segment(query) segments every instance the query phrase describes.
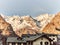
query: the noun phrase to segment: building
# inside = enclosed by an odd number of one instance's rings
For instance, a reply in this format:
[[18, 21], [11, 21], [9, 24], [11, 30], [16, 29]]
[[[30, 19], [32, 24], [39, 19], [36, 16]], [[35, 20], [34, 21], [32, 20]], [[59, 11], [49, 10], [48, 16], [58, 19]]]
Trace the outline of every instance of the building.
[[54, 34], [46, 34], [49, 38], [53, 40], [52, 43], [53, 45], [57, 45], [58, 40], [58, 36], [60, 35]]
[[16, 37], [8, 37], [6, 42], [7, 44], [8, 45], [52, 45], [52, 41], [54, 41], [47, 36], [48, 35], [42, 34], [38, 34], [34, 35], [23, 35], [22, 38]]
[[58, 35], [57, 38], [58, 38], [56, 44], [56, 45], [60, 45], [60, 35]]
[[58, 38], [59, 35], [55, 34], [44, 34], [47, 35], [51, 40], [52, 38], [53, 42], [57, 42]]
[[60, 35], [52, 34], [24, 34], [26, 35], [22, 35], [22, 37], [14, 36], [10, 36], [6, 38], [7, 37], [3, 37], [1, 41], [0, 39], [0, 45], [60, 45]]

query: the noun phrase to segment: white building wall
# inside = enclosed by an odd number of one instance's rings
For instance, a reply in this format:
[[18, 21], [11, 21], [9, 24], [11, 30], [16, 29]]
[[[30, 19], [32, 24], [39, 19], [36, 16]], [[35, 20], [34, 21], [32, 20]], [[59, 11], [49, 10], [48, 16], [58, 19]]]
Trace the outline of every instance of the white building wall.
[[[57, 36], [49, 36], [49, 38], [50, 38], [55, 42], [57, 42]], [[54, 37], [54, 41], [53, 39]]]
[[23, 43], [20, 44], [23, 45]]
[[33, 42], [33, 45], [40, 45], [41, 40], [43, 43], [43, 45], [45, 45], [45, 42], [48, 42], [49, 44], [47, 45], [50, 45], [50, 43], [49, 40], [45, 38], [43, 38], [43, 40], [40, 38]]

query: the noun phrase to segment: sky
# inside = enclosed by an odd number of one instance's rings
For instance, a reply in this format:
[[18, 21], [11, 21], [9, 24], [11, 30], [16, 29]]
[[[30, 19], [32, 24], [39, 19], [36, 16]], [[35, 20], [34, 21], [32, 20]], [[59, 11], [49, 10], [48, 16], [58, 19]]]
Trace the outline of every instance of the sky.
[[21, 15], [19, 16], [27, 15], [36, 16], [42, 14], [48, 13], [49, 14], [54, 14], [60, 11], [60, 0], [0, 0], [0, 13], [2, 13], [2, 14], [11, 16], [12, 15]]

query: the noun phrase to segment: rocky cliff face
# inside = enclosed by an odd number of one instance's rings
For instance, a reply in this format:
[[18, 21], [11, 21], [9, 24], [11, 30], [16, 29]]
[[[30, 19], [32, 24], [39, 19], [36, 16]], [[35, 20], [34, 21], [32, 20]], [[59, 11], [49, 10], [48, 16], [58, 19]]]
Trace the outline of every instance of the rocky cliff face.
[[[42, 33], [42, 31], [41, 30], [45, 27], [45, 25], [47, 25], [49, 21], [50, 22], [54, 16], [54, 15], [44, 14], [33, 18], [31, 16], [22, 16], [20, 17], [20, 16], [3, 16], [1, 17], [0, 15], [0, 19], [1, 21], [0, 21], [0, 24], [1, 26], [0, 26], [1, 31], [3, 32], [1, 33], [2, 35], [10, 35], [13, 34], [13, 31], [15, 34], [21, 37], [23, 34], [37, 34], [37, 33]], [[4, 17], [2, 18], [2, 17]], [[3, 18], [5, 18], [3, 19]], [[5, 20], [4, 20], [5, 19]], [[4, 23], [3, 22], [4, 22]], [[11, 24], [11, 25], [10, 25]], [[13, 28], [13, 29], [12, 29]]]
[[50, 34], [60, 34], [60, 13], [57, 13], [54, 18], [50, 21], [51, 22], [47, 24], [42, 31], [42, 32]]
[[38, 21], [34, 19], [30, 16], [24, 16], [20, 17], [18, 16], [15, 16], [11, 17], [5, 20], [12, 25], [13, 29], [18, 36], [21, 36], [23, 34], [36, 34], [36, 31], [38, 33], [40, 29], [38, 25], [36, 24], [40, 22], [36, 22]]
[[35, 19], [38, 21], [40, 21], [40, 26], [42, 27], [49, 22], [50, 22], [55, 15], [53, 14], [43, 14], [41, 15], [36, 17]]
[[13, 32], [13, 30], [10, 24], [5, 21], [4, 19], [0, 14], [0, 35], [7, 36], [11, 35]]

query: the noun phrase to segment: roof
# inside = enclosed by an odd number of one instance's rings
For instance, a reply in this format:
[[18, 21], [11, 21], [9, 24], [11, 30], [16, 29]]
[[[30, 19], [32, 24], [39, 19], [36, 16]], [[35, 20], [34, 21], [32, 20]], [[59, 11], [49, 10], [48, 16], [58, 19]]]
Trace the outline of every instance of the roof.
[[22, 39], [21, 40], [17, 40], [18, 37], [9, 37], [7, 38], [7, 42], [25, 42], [30, 41], [34, 41], [42, 37], [44, 37], [48, 39], [49, 41], [53, 41], [48, 37], [46, 36], [48, 35], [40, 34], [36, 35], [38, 34], [34, 35], [22, 36]]
[[7, 40], [7, 42], [22, 42], [20, 43], [25, 42], [27, 41], [22, 40], [17, 40], [17, 37], [8, 37]]
[[42, 36], [44, 34], [39, 34], [41, 35], [28, 35], [28, 37], [24, 37], [24, 40], [28, 41], [32, 41]]

